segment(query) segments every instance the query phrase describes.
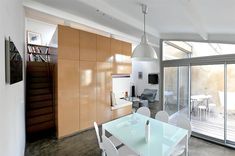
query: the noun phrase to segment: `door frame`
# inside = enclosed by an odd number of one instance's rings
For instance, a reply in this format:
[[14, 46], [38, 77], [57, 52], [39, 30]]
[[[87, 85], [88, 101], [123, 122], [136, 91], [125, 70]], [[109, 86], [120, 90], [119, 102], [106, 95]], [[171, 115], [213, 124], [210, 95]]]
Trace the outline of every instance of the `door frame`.
[[[159, 85], [160, 91], [159, 90], [160, 96], [160, 101], [163, 105], [163, 110], [165, 110], [165, 105], [164, 100], [165, 102], [164, 95], [164, 68], [167, 67], [177, 67], [177, 70], [179, 70], [179, 67], [184, 66], [188, 66], [189, 73], [188, 86], [188, 92], [189, 90], [188, 98], [190, 99], [191, 97], [191, 68], [192, 66], [209, 65], [220, 65], [218, 64], [224, 65], [224, 140], [222, 140], [214, 138], [201, 134], [193, 132], [192, 135], [209, 141], [215, 142], [222, 145], [230, 147], [235, 148], [235, 142], [227, 140], [227, 88], [227, 65], [230, 64], [235, 64], [235, 54], [218, 55], [210, 56], [197, 57], [191, 58], [192, 57], [182, 59], [168, 60], [163, 60], [163, 42], [166, 41], [177, 41], [175, 40], [165, 40], [161, 39], [160, 42], [160, 55], [159, 59], [160, 65], [160, 87]], [[191, 101], [192, 100], [188, 100], [188, 113], [190, 121], [191, 121]], [[179, 88], [177, 88], [177, 106], [178, 104], [178, 90]], [[178, 82], [178, 75], [180, 74], [177, 74], [177, 84]], [[203, 41], [200, 42], [208, 43], [209, 42]], [[179, 41], [187, 41], [185, 40], [176, 40]], [[194, 42], [199, 42], [197, 41], [191, 41]], [[217, 43], [219, 42], [215, 42], [213, 43]], [[178, 87], [178, 83], [177, 86]]]

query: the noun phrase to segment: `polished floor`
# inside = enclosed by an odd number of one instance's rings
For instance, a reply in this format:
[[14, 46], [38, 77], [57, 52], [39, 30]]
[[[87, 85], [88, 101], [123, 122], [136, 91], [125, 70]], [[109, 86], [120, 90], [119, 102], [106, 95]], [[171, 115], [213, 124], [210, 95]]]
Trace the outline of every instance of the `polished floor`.
[[[54, 138], [42, 139], [42, 140], [30, 143], [27, 143], [26, 151], [25, 156], [100, 156], [100, 152], [97, 141], [95, 131], [92, 129], [67, 138], [61, 140], [57, 140]], [[192, 137], [191, 136], [189, 143], [189, 156], [234, 156], [235, 154], [235, 150], [228, 148], [212, 143], [199, 139]]]

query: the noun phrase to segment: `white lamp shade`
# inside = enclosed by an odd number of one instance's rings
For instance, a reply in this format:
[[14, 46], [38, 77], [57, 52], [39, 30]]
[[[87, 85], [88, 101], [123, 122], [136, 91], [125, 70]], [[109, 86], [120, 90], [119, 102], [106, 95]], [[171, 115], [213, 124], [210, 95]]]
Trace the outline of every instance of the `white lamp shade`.
[[132, 54], [132, 60], [143, 61], [152, 61], [157, 60], [158, 57], [157, 56], [156, 52], [153, 47], [148, 44], [145, 34], [144, 36], [143, 34], [141, 42], [134, 50]]

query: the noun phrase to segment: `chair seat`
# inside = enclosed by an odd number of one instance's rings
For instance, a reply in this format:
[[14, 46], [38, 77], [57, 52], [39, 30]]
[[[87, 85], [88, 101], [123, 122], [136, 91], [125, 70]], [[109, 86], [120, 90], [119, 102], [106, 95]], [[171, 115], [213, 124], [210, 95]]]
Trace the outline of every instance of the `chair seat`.
[[136, 153], [126, 146], [122, 146], [122, 147], [118, 149], [119, 155], [120, 156], [138, 156]]
[[207, 107], [205, 106], [201, 106], [203, 105], [197, 107], [200, 109], [205, 109], [206, 111]]
[[216, 107], [216, 104], [212, 103], [211, 103], [207, 105], [209, 105], [209, 107]]
[[182, 155], [185, 151], [185, 147], [186, 149], [185, 145], [180, 143], [181, 144], [177, 145], [171, 155], [172, 156], [178, 156]]
[[116, 137], [112, 136], [109, 137], [109, 138], [114, 145], [116, 147], [122, 144]]

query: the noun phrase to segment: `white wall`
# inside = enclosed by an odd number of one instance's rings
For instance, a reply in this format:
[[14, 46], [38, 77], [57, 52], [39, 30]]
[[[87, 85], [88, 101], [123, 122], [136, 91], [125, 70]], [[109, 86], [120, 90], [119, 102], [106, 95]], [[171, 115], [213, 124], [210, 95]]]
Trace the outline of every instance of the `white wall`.
[[113, 77], [112, 80], [112, 90], [115, 95], [115, 98], [120, 98], [125, 97], [125, 92], [128, 92], [128, 96], [130, 96], [130, 77]]
[[24, 82], [20, 82], [13, 85], [9, 85], [5, 83], [5, 42], [4, 38], [10, 36], [14, 42], [17, 48], [21, 53], [23, 58], [24, 46], [24, 24], [25, 20], [24, 17], [24, 13], [22, 5], [22, 0], [1, 0], [0, 9], [0, 156], [24, 156], [25, 140], [25, 114], [24, 107], [25, 109], [24, 100]]
[[47, 23], [40, 21], [29, 18], [27, 18], [26, 21], [26, 31], [30, 31], [38, 33], [42, 34], [41, 35], [42, 41], [42, 45], [49, 45], [50, 42], [55, 31], [57, 26], [52, 24]]
[[[151, 73], [158, 73], [160, 79], [160, 67], [158, 59], [157, 61], [148, 62], [144, 61], [132, 61], [132, 69], [131, 80], [134, 84], [136, 88], [136, 94], [140, 96], [144, 89], [157, 89], [158, 91], [156, 98], [156, 100], [159, 100], [159, 87], [158, 83], [157, 85], [148, 84], [148, 74]], [[142, 72], [143, 73], [143, 77], [142, 79], [138, 79], [138, 72]], [[159, 49], [157, 48], [154, 49], [157, 51], [159, 51]], [[136, 45], [133, 45], [132, 48], [133, 48], [132, 51]], [[158, 58], [159, 57], [159, 53], [157, 53]], [[160, 84], [160, 81], [159, 82]]]
[[[156, 100], [159, 100], [159, 85], [157, 84], [153, 85], [148, 83], [148, 74], [151, 73], [158, 73], [160, 72], [159, 68], [159, 64], [158, 61], [153, 62], [149, 62], [133, 61], [132, 64], [132, 80], [136, 88], [136, 94], [140, 96], [144, 89], [157, 89], [158, 91], [156, 98]], [[138, 72], [142, 72], [143, 74], [143, 78], [141, 79], [138, 78]], [[160, 78], [160, 75], [159, 76]]]

